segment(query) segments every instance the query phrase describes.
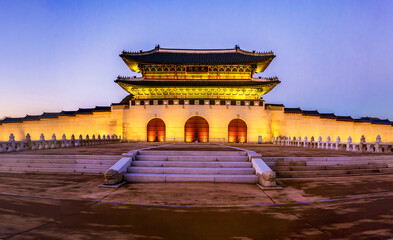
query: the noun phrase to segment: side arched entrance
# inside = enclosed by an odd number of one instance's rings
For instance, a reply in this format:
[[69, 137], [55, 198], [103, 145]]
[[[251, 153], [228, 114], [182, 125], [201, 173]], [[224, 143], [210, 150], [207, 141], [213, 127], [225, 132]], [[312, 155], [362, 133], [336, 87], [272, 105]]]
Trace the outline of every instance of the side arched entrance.
[[209, 136], [209, 125], [207, 121], [203, 117], [197, 116], [193, 116], [186, 121], [185, 126], [185, 142], [208, 142]]
[[245, 122], [241, 119], [235, 119], [231, 120], [228, 126], [228, 142], [231, 143], [242, 143], [247, 142], [247, 126]]
[[147, 125], [147, 141], [150, 142], [163, 142], [165, 141], [166, 133], [166, 129], [165, 124], [163, 120], [159, 118], [154, 118], [150, 120]]

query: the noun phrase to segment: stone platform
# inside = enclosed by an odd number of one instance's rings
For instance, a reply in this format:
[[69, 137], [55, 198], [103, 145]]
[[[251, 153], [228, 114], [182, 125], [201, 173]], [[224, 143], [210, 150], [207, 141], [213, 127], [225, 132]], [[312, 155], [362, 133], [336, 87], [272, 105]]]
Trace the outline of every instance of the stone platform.
[[222, 145], [188, 144], [172, 144], [139, 151], [124, 177], [125, 181], [130, 182], [221, 182], [244, 183], [257, 183], [258, 179], [253, 168], [246, 151], [235, 149]]

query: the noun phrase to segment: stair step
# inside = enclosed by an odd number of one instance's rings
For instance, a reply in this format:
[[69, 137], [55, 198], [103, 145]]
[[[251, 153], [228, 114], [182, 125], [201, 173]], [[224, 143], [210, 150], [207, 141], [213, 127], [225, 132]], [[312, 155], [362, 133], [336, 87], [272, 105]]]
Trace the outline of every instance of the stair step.
[[171, 151], [151, 150], [141, 150], [140, 152], [139, 150], [139, 155], [156, 155], [177, 156], [181, 155], [188, 156], [247, 156], [247, 152], [243, 151]]
[[65, 163], [6, 163], [0, 162], [0, 167], [36, 167], [40, 168], [44, 167], [59, 168], [97, 168], [108, 169], [114, 164], [91, 164]]
[[197, 162], [204, 161], [227, 161], [225, 162], [232, 161], [244, 161], [244, 162], [248, 161], [248, 156], [209, 156], [199, 155], [195, 156], [183, 155], [176, 156], [170, 155], [137, 155], [135, 160], [144, 161], [199, 161]]
[[167, 174], [212, 174], [235, 175], [242, 175], [255, 174], [255, 170], [252, 168], [198, 168], [170, 167], [129, 167], [128, 170], [129, 173], [144, 173]]
[[326, 169], [329, 170], [349, 169], [362, 169], [379, 168], [387, 168], [388, 166], [387, 164], [383, 163], [376, 164], [374, 163], [372, 164], [359, 164], [341, 165], [330, 165], [326, 166]]
[[104, 160], [117, 160], [121, 158], [121, 155], [46, 155], [26, 154], [0, 154], [0, 161], [3, 159], [22, 159], [26, 158], [31, 159], [85, 159]]
[[117, 162], [120, 158], [119, 156], [119, 158], [115, 160], [93, 159], [47, 159], [49, 158], [44, 159], [40, 159], [22, 158], [2, 159], [0, 159], [0, 163], [56, 163], [73, 164], [77, 163], [84, 164], [84, 163], [89, 164], [112, 164], [112, 165]]
[[219, 182], [242, 183], [255, 183], [258, 181], [258, 177], [255, 175], [219, 175], [197, 174], [154, 174], [132, 173], [128, 173], [124, 175], [124, 179], [128, 182]]
[[277, 171], [277, 176], [282, 177], [306, 177], [315, 176], [313, 177], [322, 176], [335, 176], [353, 174], [367, 174], [380, 173], [380, 169], [350, 169], [348, 170], [331, 170], [311, 171]]
[[304, 161], [290, 161], [286, 162], [276, 162], [276, 164], [274, 165], [279, 166], [306, 166], [306, 162]]
[[89, 174], [102, 174], [108, 169], [101, 169], [81, 168], [60, 168], [44, 167], [40, 168], [36, 167], [0, 167], [0, 172], [13, 172], [34, 173], [56, 173], [60, 174], [65, 173]]
[[218, 161], [212, 162], [194, 162], [174, 161], [132, 161], [132, 166], [147, 167], [208, 167], [213, 168], [222, 167], [231, 168], [242, 167], [240, 168], [252, 167], [252, 166], [251, 162], [216, 162]]

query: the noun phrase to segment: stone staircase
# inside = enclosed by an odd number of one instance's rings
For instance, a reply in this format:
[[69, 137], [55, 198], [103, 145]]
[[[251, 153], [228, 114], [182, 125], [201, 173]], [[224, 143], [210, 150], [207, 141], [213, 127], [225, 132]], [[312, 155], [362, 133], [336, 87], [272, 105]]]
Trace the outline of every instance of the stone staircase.
[[115, 163], [119, 160], [121, 156], [113, 155], [34, 155], [12, 154], [0, 154], [0, 172], [23, 173], [62, 173], [66, 174], [70, 173], [77, 174], [103, 174], [107, 170]]
[[258, 179], [245, 151], [185, 151], [141, 150], [136, 157], [135, 161], [132, 161], [131, 165], [128, 169], [128, 173], [124, 174], [125, 181], [130, 182], [218, 182], [241, 183], [257, 183]]
[[264, 158], [265, 160], [272, 170], [276, 172], [278, 178], [295, 178], [318, 177], [340, 176], [357, 175], [363, 175], [386, 174], [393, 173], [393, 157], [388, 157], [385, 156], [381, 157], [348, 157], [308, 158], [273, 158], [275, 157], [268, 158]]

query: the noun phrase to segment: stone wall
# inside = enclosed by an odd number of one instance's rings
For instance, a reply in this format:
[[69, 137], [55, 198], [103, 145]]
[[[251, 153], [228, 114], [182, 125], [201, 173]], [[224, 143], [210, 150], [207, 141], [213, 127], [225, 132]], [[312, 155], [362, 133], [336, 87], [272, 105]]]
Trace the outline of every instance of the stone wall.
[[209, 104], [205, 105], [151, 105], [113, 105], [110, 112], [94, 112], [90, 114], [78, 114], [74, 116], [60, 116], [56, 118], [47, 118], [19, 123], [4, 123], [0, 125], [0, 141], [8, 141], [10, 134], [14, 134], [16, 140], [23, 140], [28, 132], [33, 140], [38, 140], [41, 134], [47, 136], [67, 134], [65, 136], [94, 135], [122, 135], [124, 140], [133, 141], [146, 141], [147, 134], [146, 129], [149, 120], [153, 118], [159, 118], [163, 120], [166, 126], [166, 141], [184, 141], [184, 127], [187, 120], [193, 116], [200, 116], [206, 119], [209, 125], [209, 139], [228, 142], [228, 125], [231, 120], [238, 118], [244, 120], [247, 125], [247, 142], [258, 142], [260, 135], [263, 142], [272, 141], [273, 137], [286, 136], [298, 136], [311, 138], [313, 135], [316, 140], [320, 135], [324, 141], [328, 136], [335, 140], [339, 135], [342, 139], [346, 139], [350, 136], [357, 141], [363, 134], [366, 139], [375, 139], [377, 135], [381, 136], [383, 142], [393, 142], [393, 127], [389, 125], [374, 124], [349, 121], [338, 121], [334, 119], [327, 119], [316, 116], [305, 116], [301, 114], [294, 114], [284, 113], [284, 106], [276, 105], [246, 106]]

